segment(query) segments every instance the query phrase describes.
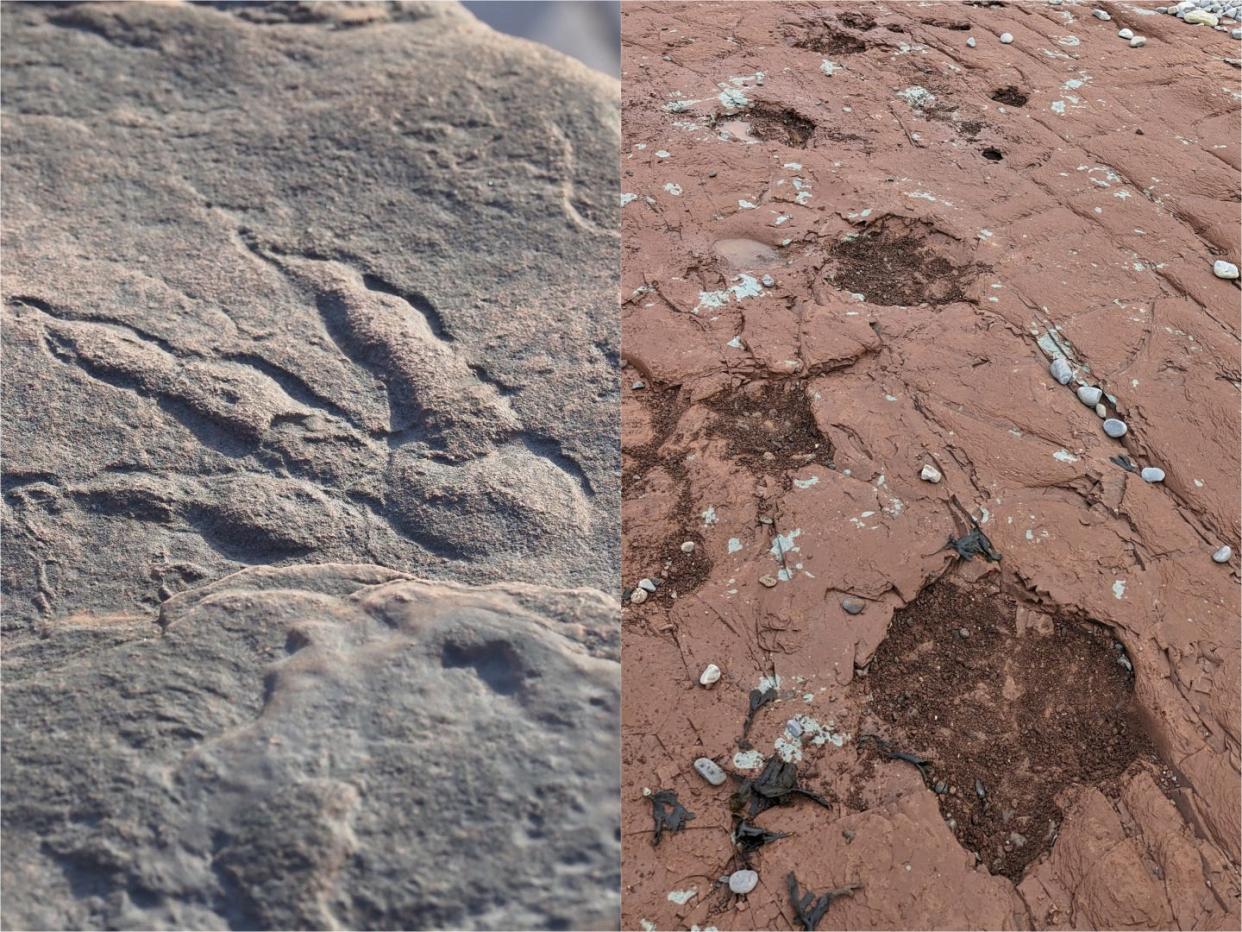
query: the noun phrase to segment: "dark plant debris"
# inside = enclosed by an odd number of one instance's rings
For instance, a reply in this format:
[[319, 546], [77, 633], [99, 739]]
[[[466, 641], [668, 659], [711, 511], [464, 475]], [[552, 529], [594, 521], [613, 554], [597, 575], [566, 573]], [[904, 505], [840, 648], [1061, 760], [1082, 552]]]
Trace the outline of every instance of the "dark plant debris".
[[814, 932], [833, 901], [837, 898], [850, 895], [856, 890], [861, 888], [862, 884], [851, 884], [828, 891], [817, 897], [812, 891], [802, 892], [794, 873], [790, 872], [787, 876], [787, 883], [791, 904], [795, 912], [796, 918], [806, 932]]
[[686, 822], [694, 819], [695, 815], [684, 807], [679, 801], [674, 790], [658, 790], [649, 797], [653, 811], [654, 829], [653, 846], [658, 845], [665, 829], [672, 833], [681, 832], [685, 827]]
[[831, 808], [830, 804], [823, 796], [797, 786], [796, 764], [781, 759], [778, 755], [774, 754], [766, 760], [765, 765], [758, 777], [746, 778], [731, 799], [731, 808], [736, 812], [746, 811], [746, 818], [752, 818], [772, 807], [789, 803], [792, 796], [804, 796], [826, 808]]

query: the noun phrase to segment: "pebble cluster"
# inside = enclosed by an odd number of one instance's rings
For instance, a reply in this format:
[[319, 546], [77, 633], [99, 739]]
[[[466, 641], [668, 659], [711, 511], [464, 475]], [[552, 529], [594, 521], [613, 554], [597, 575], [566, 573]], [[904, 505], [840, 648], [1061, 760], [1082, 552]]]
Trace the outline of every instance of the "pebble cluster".
[[[1104, 400], [1107, 396], [1099, 386], [1080, 383], [1076, 390], [1076, 394], [1081, 403], [1094, 409], [1097, 415], [1103, 419], [1102, 428], [1109, 438], [1120, 439], [1128, 433], [1128, 425], [1121, 418], [1109, 416]], [[1068, 385], [1075, 377], [1074, 369], [1065, 357], [1059, 356], [1049, 364], [1049, 373], [1060, 385]], [[1148, 483], [1162, 483], [1167, 475], [1161, 467], [1147, 466], [1139, 470], [1140, 479]], [[1224, 545], [1211, 556], [1218, 563], [1228, 562], [1232, 555], [1232, 548]], [[1216, 266], [1229, 265], [1233, 270], [1233, 276], [1221, 275], [1219, 269], [1213, 268], [1219, 278], [1237, 278], [1237, 269], [1233, 265], [1217, 261]]]
[[1177, 5], [1156, 8], [1157, 12], [1174, 16], [1191, 25], [1203, 25], [1223, 31], [1222, 21], [1230, 19], [1236, 26], [1229, 32], [1234, 39], [1242, 38], [1242, 28], [1237, 28], [1237, 24], [1242, 18], [1242, 2], [1220, 2], [1220, 0], [1181, 0]]

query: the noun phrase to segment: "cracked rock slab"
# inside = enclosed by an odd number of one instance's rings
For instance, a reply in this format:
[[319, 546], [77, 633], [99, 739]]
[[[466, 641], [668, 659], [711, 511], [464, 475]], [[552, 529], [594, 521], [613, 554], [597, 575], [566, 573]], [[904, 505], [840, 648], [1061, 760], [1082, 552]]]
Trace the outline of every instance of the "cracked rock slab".
[[591, 928], [614, 924], [619, 897], [615, 723], [619, 704], [619, 667], [613, 609], [602, 593], [511, 584], [474, 587], [420, 580], [372, 565], [325, 565], [246, 570], [166, 601], [157, 623], [141, 616], [77, 617], [5, 655], [3, 887], [7, 928]]

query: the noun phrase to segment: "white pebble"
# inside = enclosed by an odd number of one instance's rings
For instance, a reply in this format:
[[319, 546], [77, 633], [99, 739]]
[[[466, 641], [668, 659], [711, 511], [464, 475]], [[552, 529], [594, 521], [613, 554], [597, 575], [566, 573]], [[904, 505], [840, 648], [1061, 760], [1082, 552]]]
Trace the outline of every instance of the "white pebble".
[[1213, 561], [1222, 564], [1229, 561], [1233, 552], [1230, 546], [1223, 546], [1212, 554]]
[[755, 871], [742, 869], [734, 872], [729, 879], [729, 888], [735, 894], [740, 895], [744, 895], [754, 890], [758, 883], [758, 875]]
[[692, 541], [684, 541], [680, 548], [683, 553], [688, 554], [693, 553], [696, 547], [695, 543]]
[[726, 779], [726, 774], [722, 768], [709, 758], [702, 757], [695, 760], [694, 765], [695, 770], [709, 783], [714, 786], [722, 785]]
[[1146, 467], [1141, 470], [1140, 476], [1143, 480], [1149, 483], [1161, 483], [1165, 478], [1165, 471], [1157, 467]]
[[1236, 39], [1242, 39], [1242, 28], [1236, 28], [1230, 31], [1231, 38]]
[[1081, 402], [1089, 407], [1093, 407], [1101, 401], [1103, 394], [1101, 388], [1094, 386], [1080, 386], [1077, 391], [1077, 396]]
[[977, 44], [976, 39], [972, 36], [967, 38], [966, 43], [967, 47], [971, 48], [975, 48]]
[[797, 738], [803, 734], [803, 727], [801, 723], [798, 719], [792, 719], [786, 722], [785, 731], [790, 737]]
[[1010, 33], [1006, 32], [999, 37], [999, 41], [1003, 44], [1010, 44], [1014, 41], [1014, 37]]
[[1119, 419], [1113, 418], [1107, 418], [1103, 424], [1103, 429], [1108, 436], [1117, 439], [1123, 436], [1127, 433], [1128, 429], [1127, 425]]
[[1073, 370], [1067, 361], [1062, 357], [1058, 357], [1049, 366], [1050, 373], [1057, 382], [1063, 385], [1069, 384], [1073, 377]]
[[1108, 413], [1106, 406], [1102, 402], [1095, 405], [1095, 412], [1099, 418], [1106, 418]]
[[642, 578], [638, 584], [639, 588], [653, 594], [656, 591], [657, 587], [654, 581], [649, 578]]
[[924, 465], [920, 474], [920, 478], [933, 484], [941, 482], [942, 478], [942, 474], [934, 466], [928, 465]]
[[1111, 15], [1102, 9], [1096, 9], [1092, 11], [1092, 15], [1099, 20], [1104, 21], [1111, 21]]
[[1147, 43], [1147, 39], [1142, 36], [1134, 36], [1129, 43], [1130, 47], [1135, 48], [1144, 47]]
[[1124, 28], [1119, 31], [1118, 35], [1122, 38], [1127, 40], [1133, 38], [1134, 34], [1132, 30], [1128, 28]]
[[1197, 9], [1192, 9], [1185, 13], [1183, 17], [1183, 21], [1189, 24], [1203, 24], [1213, 27], [1217, 26], [1219, 22], [1219, 18], [1214, 14], [1205, 10]]
[[721, 670], [715, 663], [709, 663], [700, 675], [699, 684], [705, 687], [709, 687], [719, 681], [721, 677]]
[[636, 605], [644, 603], [648, 597], [647, 591], [641, 588], [635, 588], [630, 595], [630, 602]]
[[1216, 277], [1228, 280], [1239, 279], [1239, 270], [1237, 265], [1223, 260], [1216, 260], [1213, 265], [1213, 272]]

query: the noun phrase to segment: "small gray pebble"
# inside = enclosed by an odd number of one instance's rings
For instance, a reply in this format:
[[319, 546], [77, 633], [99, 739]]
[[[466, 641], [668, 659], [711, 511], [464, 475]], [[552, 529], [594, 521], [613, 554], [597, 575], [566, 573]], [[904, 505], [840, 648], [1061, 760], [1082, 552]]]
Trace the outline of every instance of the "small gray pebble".
[[696, 548], [694, 541], [684, 541], [680, 548], [683, 553], [688, 554], [693, 553]]
[[1099, 20], [1104, 21], [1111, 21], [1111, 15], [1102, 9], [1096, 9], [1092, 11], [1092, 15]]
[[1134, 36], [1129, 43], [1130, 47], [1135, 48], [1144, 47], [1147, 43], [1147, 39], [1142, 36]]
[[1213, 561], [1221, 564], [1229, 562], [1233, 552], [1231, 546], [1225, 545], [1212, 554]]
[[1007, 32], [1000, 35], [999, 40], [1002, 44], [1010, 44], [1014, 41], [1014, 37], [1009, 33]]
[[1146, 467], [1141, 470], [1140, 475], [1143, 480], [1149, 483], [1158, 483], [1163, 482], [1165, 475], [1165, 471], [1157, 467]]
[[709, 758], [702, 757], [696, 759], [693, 766], [700, 776], [710, 784], [714, 786], [719, 786], [723, 784], [727, 778], [726, 774], [722, 768]]
[[641, 588], [635, 588], [630, 595], [630, 602], [636, 605], [644, 603], [648, 597], [647, 591]]
[[734, 872], [729, 878], [729, 888], [734, 894], [741, 895], [747, 894], [754, 890], [758, 883], [758, 875], [755, 871], [742, 869]]
[[1026, 844], [1027, 840], [1023, 835], [1017, 832], [1011, 832], [1009, 836], [1009, 842], [1016, 848], [1021, 848]]
[[638, 391], [646, 388], [646, 383], [641, 380], [637, 380], [632, 385], [632, 389]]
[[1127, 434], [1128, 428], [1124, 421], [1116, 418], [1107, 418], [1103, 424], [1103, 428], [1106, 434], [1112, 438], [1117, 439]]
[[848, 614], [855, 615], [859, 614], [865, 609], [866, 605], [865, 601], [856, 597], [848, 596], [841, 601], [841, 606]]
[[1073, 369], [1063, 357], [1058, 357], [1049, 365], [1049, 370], [1054, 379], [1061, 385], [1066, 385], [1073, 379]]
[[774, 577], [765, 574], [759, 578], [760, 584], [767, 588], [772, 588], [777, 585], [777, 581]]
[[971, 48], [975, 48], [977, 44], [976, 38], [972, 36], [967, 38], [966, 45]]
[[699, 682], [703, 687], [710, 687], [720, 680], [721, 676], [721, 670], [715, 663], [709, 663], [700, 675]]
[[645, 590], [650, 593], [654, 593], [656, 591], [657, 587], [656, 583], [649, 578], [644, 578], [639, 581], [638, 585], [640, 589]]
[[1103, 403], [1099, 403], [1095, 405], [1095, 413], [1101, 418], [1106, 418], [1108, 413], [1106, 407]]
[[1242, 28], [1236, 28], [1232, 30], [1230, 34], [1233, 39], [1242, 39]]
[[765, 274], [761, 280], [762, 284], [769, 289], [775, 285], [775, 280], [770, 274]]
[[964, 639], [969, 638], [970, 634], [969, 629], [965, 628], [959, 628], [958, 631], [959, 636]]
[[791, 719], [786, 723], [785, 730], [791, 737], [797, 738], [801, 736], [803, 732], [803, 727], [800, 721], [796, 719]]
[[1239, 279], [1239, 270], [1237, 265], [1223, 260], [1216, 260], [1213, 265], [1213, 272], [1216, 277], [1228, 280]]
[[1090, 407], [1093, 407], [1100, 402], [1103, 395], [1102, 391], [1098, 386], [1084, 386], [1077, 388], [1077, 396], [1082, 403]]
[[948, 787], [946, 782], [942, 780], [935, 783], [933, 787], [934, 792], [939, 795], [944, 795], [947, 791]]
[[1129, 39], [1133, 38], [1134, 34], [1132, 30], [1128, 28], [1123, 28], [1118, 32], [1119, 37], [1125, 39]]

